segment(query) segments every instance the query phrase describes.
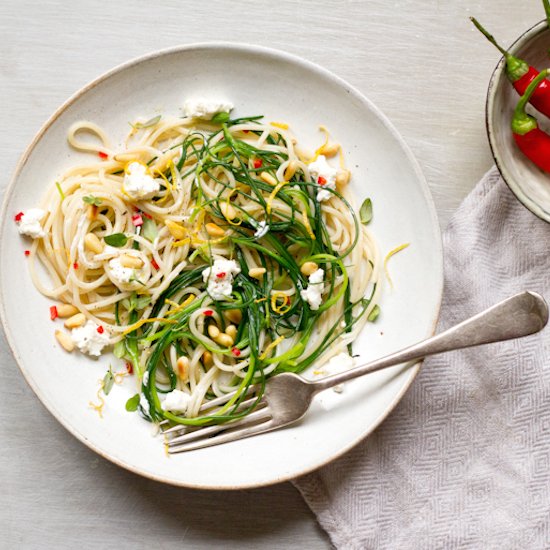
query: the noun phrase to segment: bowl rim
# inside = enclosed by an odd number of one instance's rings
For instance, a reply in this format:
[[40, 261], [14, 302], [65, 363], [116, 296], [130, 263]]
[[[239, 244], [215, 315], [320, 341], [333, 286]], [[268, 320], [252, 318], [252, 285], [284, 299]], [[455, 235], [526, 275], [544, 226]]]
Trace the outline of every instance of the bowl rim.
[[[494, 118], [492, 116], [497, 88], [503, 79], [508, 80], [505, 74], [505, 69], [506, 63], [503, 55], [493, 70], [489, 83], [486, 97], [485, 116], [485, 124], [490, 148], [493, 159], [505, 183], [524, 207], [541, 219], [550, 223], [550, 211], [547, 211], [532, 199], [515, 183], [514, 179], [507, 170], [503, 161], [496, 143]], [[513, 55], [523, 45], [536, 36], [549, 29], [547, 20], [545, 19], [535, 24], [519, 36], [506, 50]]]
[[[279, 49], [243, 42], [221, 41], [209, 41], [178, 45], [153, 51], [133, 58], [117, 65], [88, 82], [69, 97], [53, 112], [36, 133], [19, 158], [5, 191], [0, 210], [0, 215], [6, 219], [8, 205], [20, 173], [40, 140], [57, 118], [84, 95], [103, 82], [127, 69], [160, 57], [187, 51], [202, 50], [230, 49], [234, 51], [262, 55], [288, 61], [306, 69], [316, 72], [337, 83], [355, 96], [374, 113], [399, 144], [416, 176], [430, 215], [430, 222], [435, 238], [434, 244], [438, 276], [436, 281], [437, 301], [427, 336], [434, 334], [439, 320], [442, 302], [444, 282], [442, 237], [435, 203], [426, 179], [418, 162], [404, 139], [384, 113], [354, 86], [321, 65], [294, 54]], [[176, 480], [149, 472], [111, 455], [98, 447], [63, 418], [52, 403], [47, 402], [27, 371], [19, 354], [10, 330], [3, 300], [0, 299], [0, 322], [11, 352], [23, 376], [41, 403], [68, 432], [94, 452], [111, 462], [139, 476], [169, 485], [185, 488], [214, 491], [252, 489], [269, 486], [292, 480], [315, 471], [338, 459], [370, 435], [393, 410], [405, 394], [416, 377], [422, 364], [422, 359], [409, 368], [409, 377], [391, 402], [369, 429], [337, 452], [316, 465], [308, 467], [297, 473], [289, 474], [263, 482], [238, 483], [230, 486], [226, 485], [219, 486], [196, 484]], [[5, 223], [0, 228], [0, 243], [4, 237]], [[0, 297], [3, 292], [0, 285]]]

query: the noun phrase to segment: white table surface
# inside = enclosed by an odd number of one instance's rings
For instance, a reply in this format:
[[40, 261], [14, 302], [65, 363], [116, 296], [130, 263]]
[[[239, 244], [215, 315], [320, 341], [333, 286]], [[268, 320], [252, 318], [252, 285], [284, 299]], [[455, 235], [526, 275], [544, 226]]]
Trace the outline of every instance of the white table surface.
[[[385, 112], [405, 138], [423, 168], [434, 197], [442, 228], [461, 200], [492, 163], [485, 132], [484, 111], [486, 86], [499, 55], [472, 27], [468, 17], [475, 14], [506, 45], [544, 16], [539, 0], [518, 3], [504, 0], [365, 0], [267, 1], [220, 0], [207, 2], [152, 0], [115, 1], [3, 0], [0, 4], [0, 157], [3, 167], [0, 185], [5, 188], [20, 154], [44, 121], [69, 95], [103, 72], [132, 57], [178, 44], [212, 40], [243, 41], [283, 49], [323, 65], [359, 88]], [[296, 490], [288, 483], [268, 488], [230, 493], [194, 491], [165, 486], [122, 470], [94, 454], [66, 432], [42, 406], [22, 377], [1, 335], [0, 344], [0, 548], [171, 548], [177, 545], [184, 548], [328, 548], [330, 543]]]

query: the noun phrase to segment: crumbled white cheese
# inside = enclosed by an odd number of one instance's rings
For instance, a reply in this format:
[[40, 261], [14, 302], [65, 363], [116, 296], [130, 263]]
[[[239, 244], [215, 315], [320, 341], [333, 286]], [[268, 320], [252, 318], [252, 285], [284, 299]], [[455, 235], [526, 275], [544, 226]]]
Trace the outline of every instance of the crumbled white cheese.
[[[134, 289], [139, 288], [141, 282], [144, 285], [150, 276], [150, 263], [146, 256], [141, 251], [130, 249], [117, 249], [117, 255], [109, 260], [106, 271], [112, 283], [123, 290]], [[126, 267], [121, 264], [121, 255], [126, 255], [136, 257], [141, 259], [144, 265], [140, 268], [136, 268]], [[96, 260], [100, 256], [105, 255], [95, 255]]]
[[115, 279], [119, 283], [129, 283], [131, 279], [135, 276], [135, 268], [124, 267], [121, 263], [121, 258], [118, 256], [109, 260], [109, 264], [111, 279]]
[[100, 356], [104, 347], [109, 344], [110, 337], [108, 332], [105, 328], [102, 332], [98, 332], [99, 325], [90, 320], [83, 326], [72, 329], [71, 336], [72, 340], [74, 343], [82, 353], [86, 353], [92, 356]]
[[160, 190], [160, 182], [147, 173], [148, 167], [138, 162], [132, 162], [128, 167], [124, 178], [123, 187], [124, 192], [132, 198], [136, 200], [140, 200], [149, 199], [155, 196]]
[[258, 239], [263, 237], [267, 234], [269, 230], [269, 226], [265, 220], [262, 220], [257, 224], [256, 229], [254, 236]]
[[190, 399], [190, 395], [180, 390], [176, 389], [166, 394], [165, 400], [161, 404], [163, 410], [168, 411], [174, 412], [185, 413], [188, 407]]
[[231, 296], [232, 291], [233, 275], [237, 275], [241, 271], [235, 260], [228, 260], [224, 258], [220, 258], [215, 260], [212, 266], [205, 269], [202, 273], [204, 283], [208, 282], [207, 291], [210, 296], [215, 300], [223, 300]]
[[[354, 367], [355, 363], [354, 359], [347, 352], [343, 352], [336, 355], [329, 360], [323, 367], [324, 372], [327, 376], [332, 375], [338, 374], [346, 371]], [[337, 386], [333, 387], [333, 391], [337, 393], [343, 393], [343, 384], [338, 384]]]
[[186, 117], [201, 118], [199, 119], [210, 120], [217, 114], [223, 112], [229, 113], [234, 107], [232, 103], [225, 101], [210, 100], [202, 98], [196, 98], [185, 101], [184, 106], [184, 113]]
[[323, 281], [324, 279], [324, 269], [318, 269], [310, 275], [308, 279], [308, 287], [300, 292], [301, 297], [308, 302], [312, 310], [317, 310], [321, 304], [322, 300], [322, 294], [324, 287]]
[[139, 403], [144, 412], [148, 415], [150, 415], [150, 408], [149, 403], [147, 399], [143, 393], [140, 393], [140, 398]]
[[18, 222], [19, 226], [18, 227], [19, 233], [23, 235], [27, 235], [35, 239], [44, 237], [46, 234], [40, 222], [44, 217], [46, 213], [44, 210], [36, 208], [32, 208], [23, 213], [23, 214]]
[[329, 165], [324, 155], [319, 155], [316, 160], [308, 165], [309, 172], [312, 178], [321, 188], [318, 192], [316, 197], [318, 202], [322, 202], [331, 198], [334, 195], [325, 189], [335, 189], [336, 183], [337, 169]]

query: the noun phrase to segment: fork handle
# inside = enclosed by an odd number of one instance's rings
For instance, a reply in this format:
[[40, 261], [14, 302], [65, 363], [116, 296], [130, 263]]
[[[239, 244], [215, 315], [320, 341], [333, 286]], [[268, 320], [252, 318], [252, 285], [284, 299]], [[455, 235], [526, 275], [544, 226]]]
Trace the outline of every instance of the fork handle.
[[523, 337], [539, 331], [548, 323], [548, 307], [544, 299], [537, 293], [526, 291], [505, 300], [441, 333], [406, 348], [400, 351], [349, 370], [345, 372], [327, 377], [311, 384], [315, 387], [315, 393], [319, 392], [355, 378], [396, 365], [440, 353], [485, 344]]

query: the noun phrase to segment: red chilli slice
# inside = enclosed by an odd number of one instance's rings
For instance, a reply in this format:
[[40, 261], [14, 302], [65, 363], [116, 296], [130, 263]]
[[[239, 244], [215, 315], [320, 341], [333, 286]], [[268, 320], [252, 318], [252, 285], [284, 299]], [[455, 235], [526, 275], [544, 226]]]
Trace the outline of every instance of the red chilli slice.
[[80, 265], [76, 262], [73, 263], [73, 267], [76, 271], [77, 270], [79, 266]]
[[98, 326], [97, 329], [96, 329], [99, 334], [103, 334], [104, 332], [104, 327], [102, 326]]
[[154, 258], [152, 258], [151, 261], [151, 265], [152, 265], [154, 269], [159, 270], [159, 266], [157, 262], [156, 262]]
[[127, 361], [126, 360], [125, 366], [128, 373], [129, 374], [133, 374], [133, 366], [131, 362]]
[[213, 311], [211, 310], [205, 310], [204, 313], [205, 316], [211, 316], [213, 315]]
[[260, 168], [263, 164], [263, 163], [262, 159], [255, 159], [253, 162], [254, 169], [255, 168]]
[[24, 214], [23, 212], [18, 212], [14, 217], [15, 222], [20, 222]]
[[58, 311], [56, 306], [55, 305], [50, 307], [50, 317], [53, 322], [58, 316]]
[[24, 252], [25, 256], [28, 256], [26, 257], [30, 256], [30, 252], [31, 254], [30, 250], [25, 250]]
[[138, 227], [143, 225], [143, 219], [141, 215], [140, 214], [136, 214], [132, 216], [132, 221], [134, 226]]
[[226, 272], [220, 272], [216, 274], [216, 277], [221, 279], [226, 277]]
[[103, 159], [107, 159], [108, 158], [108, 154], [104, 152], [100, 151], [99, 153], [98, 151], [98, 156]]
[[236, 357], [239, 357], [241, 355], [241, 351], [237, 348], [233, 348], [232, 350], [232, 354]]
[[320, 185], [325, 185], [327, 182], [326, 178], [322, 177], [324, 176], [319, 176], [317, 182]]

